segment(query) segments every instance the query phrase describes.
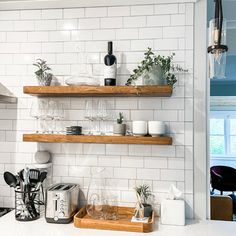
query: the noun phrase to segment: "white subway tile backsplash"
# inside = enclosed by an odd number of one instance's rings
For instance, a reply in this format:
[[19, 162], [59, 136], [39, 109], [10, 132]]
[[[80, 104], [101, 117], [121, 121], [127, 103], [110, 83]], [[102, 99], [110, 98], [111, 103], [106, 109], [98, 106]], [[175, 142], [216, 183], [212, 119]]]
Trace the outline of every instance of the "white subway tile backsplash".
[[69, 41], [70, 39], [70, 31], [53, 31], [55, 32], [50, 32], [49, 35], [49, 41]]
[[1, 11], [0, 18], [1, 22], [3, 20], [19, 20], [20, 16], [20, 12], [18, 11]]
[[112, 156], [106, 155], [104, 156], [99, 156], [98, 159], [98, 164], [99, 166], [108, 167], [106, 166], [115, 167], [120, 167], [121, 165], [121, 160], [120, 156]]
[[48, 32], [29, 32], [28, 35], [28, 41], [31, 42], [47, 42], [49, 40], [49, 36]]
[[13, 31], [14, 27], [14, 25], [13, 21], [1, 21], [0, 26], [0, 31]]
[[[35, 21], [29, 20], [31, 21], [14, 21], [14, 31], [33, 31], [35, 28], [35, 26], [37, 26], [37, 23], [33, 22]], [[12, 26], [9, 26], [9, 30], [11, 27]], [[2, 25], [2, 21], [1, 23], [0, 25]], [[13, 23], [12, 21], [11, 23]], [[37, 27], [36, 28], [37, 29]]]
[[[2, 11], [0, 18], [0, 81], [18, 96], [18, 105], [0, 105], [0, 165], [0, 172], [7, 170], [14, 171], [24, 168], [25, 164], [32, 164], [34, 153], [38, 150], [49, 150], [52, 154], [53, 169], [52, 180], [56, 182], [77, 182], [81, 187], [82, 191], [86, 192], [89, 182], [90, 175], [96, 171], [98, 167], [105, 167], [107, 184], [111, 189], [115, 189], [121, 205], [133, 205], [136, 201], [135, 194], [133, 190], [134, 186], [145, 183], [149, 184], [155, 195], [157, 200], [165, 198], [170, 185], [173, 184], [182, 190], [187, 201], [187, 210], [188, 216], [192, 215], [192, 201], [193, 191], [191, 186], [193, 179], [193, 109], [194, 89], [192, 69], [193, 65], [193, 18], [194, 4], [190, 3], [170, 4], [156, 4], [90, 8], [26, 10]], [[147, 47], [152, 47], [154, 51], [166, 56], [172, 52], [176, 54], [174, 61], [189, 69], [190, 73], [183, 75], [178, 75], [178, 82], [175, 87], [172, 97], [168, 98], [149, 97], [145, 98], [106, 98], [108, 109], [116, 117], [119, 112], [123, 112], [128, 129], [131, 130], [131, 120], [163, 120], [167, 126], [167, 131], [173, 138], [173, 145], [166, 146], [148, 145], [85, 144], [73, 143], [22, 143], [22, 133], [35, 131], [35, 120], [30, 117], [30, 109], [32, 98], [22, 94], [22, 85], [37, 85], [34, 74], [35, 68], [31, 65], [38, 57], [46, 60], [57, 78], [63, 85], [68, 76], [89, 72], [92, 64], [93, 75], [103, 77], [103, 64], [104, 56], [107, 52], [107, 43], [109, 39], [113, 41], [114, 54], [117, 58], [118, 65], [117, 84], [121, 85], [125, 83], [132, 71], [143, 58]], [[89, 98], [54, 98], [66, 105], [66, 120], [62, 122], [64, 126], [75, 125], [82, 125], [85, 131], [89, 123], [84, 117], [85, 102]], [[3, 196], [0, 192], [0, 204], [14, 204], [12, 191]], [[112, 131], [113, 121], [109, 121], [108, 125]]]
[[65, 20], [57, 20], [57, 30], [76, 30], [78, 27], [78, 23], [77, 19], [67, 19]]
[[64, 18], [80, 18], [84, 17], [85, 13], [85, 9], [83, 8], [74, 8], [70, 9], [64, 9]]
[[184, 26], [176, 26], [174, 27], [163, 27], [163, 38], [184, 38], [185, 36], [186, 27]]
[[168, 169], [183, 169], [185, 168], [184, 164], [185, 166], [184, 162], [185, 163], [183, 158], [169, 158], [168, 161]]
[[148, 15], [152, 15], [154, 11], [154, 6], [152, 5], [144, 5], [140, 6], [131, 6], [131, 15], [142, 15], [146, 16]]
[[131, 43], [131, 50], [134, 51], [143, 51], [147, 50], [148, 46], [149, 48], [153, 48], [153, 40], [132, 40]]
[[106, 17], [107, 15], [107, 8], [105, 7], [97, 7], [93, 8], [86, 8], [85, 11], [85, 17]]
[[137, 16], [135, 17], [124, 17], [123, 20], [123, 24], [124, 28], [129, 28], [140, 27], [144, 27], [146, 24], [146, 17], [144, 16]]
[[165, 157], [175, 157], [175, 146], [165, 146], [159, 145], [156, 145], [152, 146], [152, 156]]
[[108, 16], [129, 16], [130, 14], [130, 7], [128, 6], [122, 6], [120, 7], [108, 7]]
[[93, 39], [96, 40], [109, 40], [111, 41], [115, 39], [115, 30], [94, 30], [93, 33]]
[[184, 99], [182, 98], [172, 98], [170, 99], [162, 99], [162, 108], [165, 109], [170, 109], [175, 110], [173, 109], [179, 110], [184, 109]]
[[114, 176], [115, 178], [124, 179], [136, 179], [136, 168], [114, 168]]
[[87, 154], [103, 155], [105, 154], [105, 145], [103, 144], [84, 144], [83, 147], [83, 154], [89, 155]]
[[154, 41], [154, 49], [157, 50], [174, 50], [178, 49], [178, 40], [174, 39], [158, 39]]
[[157, 169], [167, 168], [167, 162], [168, 164], [167, 160], [168, 162], [167, 158], [151, 157], [145, 157], [144, 160], [144, 168], [159, 168]]
[[138, 179], [149, 180], [160, 180], [160, 170], [158, 169], [147, 169], [141, 168], [143, 169], [137, 169], [137, 177]]
[[122, 28], [123, 21], [122, 17], [108, 17], [106, 18], [101, 18], [101, 28], [113, 28], [111, 29], [118, 28]]
[[27, 42], [29, 43], [21, 43], [20, 48], [21, 48], [20, 51], [22, 53], [40, 53], [41, 51], [41, 43], [31, 43]]
[[150, 39], [162, 38], [163, 36], [163, 28], [161, 27], [152, 27], [150, 28], [147, 27], [143, 28], [139, 28], [139, 39], [148, 39], [152, 38]]
[[175, 25], [176, 26], [181, 25], [185, 25], [185, 15], [183, 14], [179, 14], [177, 15], [171, 15], [171, 25]]
[[156, 110], [154, 113], [154, 120], [167, 121], [178, 121], [178, 111], [176, 110]]
[[63, 10], [61, 9], [50, 9], [48, 10], [42, 10], [42, 19], [60, 19], [62, 18]]
[[53, 42], [54, 43], [48, 42], [50, 43], [42, 43], [42, 52], [47, 53], [63, 52], [63, 43]]
[[151, 146], [147, 145], [129, 145], [129, 156], [150, 156], [151, 154]]
[[161, 16], [157, 15], [159, 16], [147, 16], [147, 26], [169, 26], [170, 24], [170, 16], [168, 15], [159, 15]]
[[117, 145], [118, 144], [106, 144], [106, 154], [109, 155], [119, 155], [117, 156], [124, 155], [128, 155], [128, 145], [124, 144], [125, 145], [121, 144]]
[[21, 11], [20, 12], [20, 19], [23, 20], [32, 20], [41, 19], [41, 10], [23, 10]]
[[138, 109], [142, 109], [140, 110], [145, 109], [143, 110], [148, 109], [161, 109], [161, 99], [157, 98], [140, 98], [138, 102]]
[[92, 19], [88, 18], [88, 19], [86, 18], [84, 19], [79, 19], [79, 23], [78, 28], [81, 29], [95, 29], [99, 28], [100, 24], [100, 22], [98, 18], [90, 18]]
[[159, 15], [164, 14], [174, 14], [178, 13], [178, 4], [157, 4], [159, 5], [155, 5], [155, 14]]
[[6, 32], [0, 32], [0, 42], [6, 42], [6, 38], [7, 34]]
[[186, 4], [186, 25], [193, 25], [194, 17], [194, 13], [193, 15], [194, 9], [194, 5], [192, 4]]
[[58, 29], [57, 28], [56, 20], [41, 20], [39, 21], [35, 21], [35, 30], [38, 31], [43, 31], [47, 30], [49, 31]]
[[143, 157], [137, 156], [132, 157], [124, 156], [122, 157], [121, 158], [121, 167], [127, 167], [142, 168], [144, 167], [144, 164]]
[[137, 39], [138, 37], [138, 29], [119, 29], [117, 30], [116, 31], [116, 39], [121, 39], [119, 40], [126, 39]]
[[162, 169], [161, 172], [161, 180], [174, 181], [184, 181], [184, 170], [171, 170], [167, 169], [169, 170]]

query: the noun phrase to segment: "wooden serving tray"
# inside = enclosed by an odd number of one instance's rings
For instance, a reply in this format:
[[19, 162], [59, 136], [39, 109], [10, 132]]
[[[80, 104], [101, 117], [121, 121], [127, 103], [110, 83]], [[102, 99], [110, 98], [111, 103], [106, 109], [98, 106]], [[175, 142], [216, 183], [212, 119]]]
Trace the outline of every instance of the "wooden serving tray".
[[123, 231], [136, 232], [145, 233], [152, 232], [154, 227], [154, 212], [152, 212], [152, 215], [149, 220], [148, 223], [135, 222], [131, 222], [131, 219], [134, 214], [135, 208], [127, 207], [118, 207], [118, 220], [100, 220], [91, 218], [87, 213], [86, 208], [84, 207], [79, 210], [79, 211], [74, 217], [74, 226], [78, 228], [86, 228], [95, 229], [108, 230]]

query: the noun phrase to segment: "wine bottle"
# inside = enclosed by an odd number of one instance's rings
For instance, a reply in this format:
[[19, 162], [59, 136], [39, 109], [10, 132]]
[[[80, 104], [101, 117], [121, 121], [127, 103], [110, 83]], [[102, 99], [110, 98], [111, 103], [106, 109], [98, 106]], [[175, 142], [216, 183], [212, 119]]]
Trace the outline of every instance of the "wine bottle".
[[104, 58], [104, 62], [105, 66], [104, 71], [104, 82], [105, 86], [115, 86], [116, 84], [117, 65], [117, 60], [115, 56], [113, 54], [113, 42], [109, 41], [108, 44], [108, 53]]

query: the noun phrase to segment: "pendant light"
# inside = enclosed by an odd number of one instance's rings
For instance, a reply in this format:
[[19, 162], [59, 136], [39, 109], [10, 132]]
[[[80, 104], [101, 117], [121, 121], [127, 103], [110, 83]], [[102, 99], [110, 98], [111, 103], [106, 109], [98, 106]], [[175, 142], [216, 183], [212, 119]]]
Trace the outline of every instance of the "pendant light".
[[215, 18], [210, 21], [209, 26], [209, 46], [207, 50], [209, 55], [209, 66], [210, 78], [221, 78], [219, 79], [225, 78], [226, 55], [227, 50], [228, 52], [228, 48], [226, 45], [226, 22], [223, 17], [222, 0], [215, 0]]

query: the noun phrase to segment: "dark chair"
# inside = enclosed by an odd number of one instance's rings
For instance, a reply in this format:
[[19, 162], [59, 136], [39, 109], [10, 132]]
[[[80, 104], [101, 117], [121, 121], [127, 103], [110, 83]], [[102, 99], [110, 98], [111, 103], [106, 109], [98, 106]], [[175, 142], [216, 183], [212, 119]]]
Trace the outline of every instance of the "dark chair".
[[212, 191], [214, 192], [215, 189], [220, 191], [222, 196], [223, 192], [224, 191], [228, 191], [232, 192], [236, 191], [236, 169], [226, 166], [212, 166], [210, 169], [211, 181]]

